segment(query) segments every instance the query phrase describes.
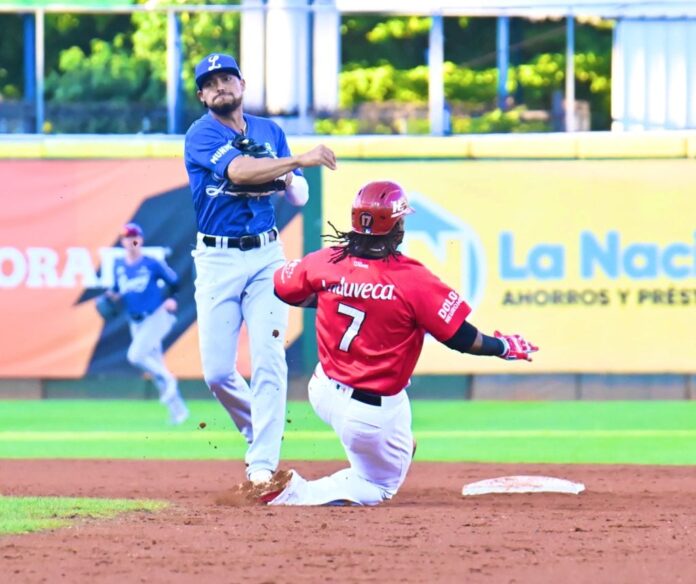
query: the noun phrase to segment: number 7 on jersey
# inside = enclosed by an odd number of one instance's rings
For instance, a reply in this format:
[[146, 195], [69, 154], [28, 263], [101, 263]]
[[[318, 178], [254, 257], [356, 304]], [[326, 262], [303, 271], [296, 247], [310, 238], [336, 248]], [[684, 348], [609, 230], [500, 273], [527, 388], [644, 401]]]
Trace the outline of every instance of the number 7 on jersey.
[[344, 334], [339, 345], [339, 349], [348, 353], [351, 343], [358, 334], [365, 318], [366, 314], [365, 312], [343, 303], [338, 303], [338, 313], [348, 316], [353, 319]]

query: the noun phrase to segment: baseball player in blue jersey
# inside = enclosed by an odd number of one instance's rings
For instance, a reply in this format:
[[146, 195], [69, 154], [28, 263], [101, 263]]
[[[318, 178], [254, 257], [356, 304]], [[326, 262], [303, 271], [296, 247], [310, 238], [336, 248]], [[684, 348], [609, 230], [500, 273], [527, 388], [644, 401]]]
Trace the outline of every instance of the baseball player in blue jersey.
[[[277, 468], [285, 419], [287, 376], [284, 346], [288, 309], [273, 293], [273, 273], [285, 262], [270, 195], [277, 193], [285, 196], [292, 205], [303, 206], [308, 199], [308, 185], [299, 169], [316, 166], [336, 169], [335, 155], [329, 148], [320, 145], [302, 155], [292, 156], [282, 129], [270, 119], [244, 114], [242, 103], [245, 84], [236, 61], [229, 55], [214, 53], [202, 59], [195, 69], [198, 98], [209, 110], [188, 129], [185, 141], [185, 159], [198, 225], [197, 245], [193, 253], [197, 277], [195, 282], [201, 358], [205, 381], [249, 444], [245, 458], [248, 478], [255, 483], [267, 482]], [[250, 386], [237, 370], [237, 346], [242, 322], [246, 323], [249, 335], [252, 373]]]
[[172, 297], [165, 297], [162, 292], [161, 283], [165, 283], [169, 291], [174, 291], [178, 283], [178, 276], [166, 263], [142, 254], [143, 232], [140, 226], [134, 223], [127, 223], [121, 233], [121, 244], [125, 250], [125, 257], [116, 260], [114, 267], [114, 286], [106, 294], [113, 300], [120, 299], [128, 315], [132, 340], [127, 353], [128, 362], [149, 373], [160, 394], [160, 400], [169, 410], [171, 423], [180, 424], [188, 418], [189, 412], [179, 393], [177, 380], [167, 368], [164, 362], [162, 349], [162, 340], [168, 334], [176, 320], [174, 314], [177, 308], [177, 301]]

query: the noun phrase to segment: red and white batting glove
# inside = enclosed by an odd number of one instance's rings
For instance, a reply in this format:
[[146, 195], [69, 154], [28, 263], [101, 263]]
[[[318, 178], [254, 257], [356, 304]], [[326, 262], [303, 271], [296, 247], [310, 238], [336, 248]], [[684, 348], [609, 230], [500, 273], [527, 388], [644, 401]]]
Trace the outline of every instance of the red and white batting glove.
[[534, 352], [538, 351], [538, 347], [528, 342], [521, 336], [516, 334], [512, 335], [504, 335], [498, 331], [495, 331], [493, 336], [502, 342], [505, 348], [503, 354], [499, 357], [505, 360], [523, 360], [532, 361], [530, 354]]

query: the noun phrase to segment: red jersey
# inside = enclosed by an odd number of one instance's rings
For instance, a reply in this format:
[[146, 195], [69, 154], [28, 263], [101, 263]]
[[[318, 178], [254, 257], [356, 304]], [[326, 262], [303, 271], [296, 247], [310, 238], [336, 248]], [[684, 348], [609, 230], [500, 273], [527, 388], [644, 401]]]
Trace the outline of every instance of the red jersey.
[[330, 261], [337, 248], [326, 248], [308, 255], [303, 259], [289, 262], [275, 272], [274, 279], [276, 294], [289, 304], [300, 305], [316, 293], [318, 302], [316, 320], [319, 360], [327, 376], [347, 385], [382, 395], [395, 395], [407, 385], [421, 352], [426, 331], [442, 342], [451, 338], [472, 310], [455, 290], [446, 285], [421, 263], [405, 256], [387, 259], [367, 259], [350, 256], [335, 264]]

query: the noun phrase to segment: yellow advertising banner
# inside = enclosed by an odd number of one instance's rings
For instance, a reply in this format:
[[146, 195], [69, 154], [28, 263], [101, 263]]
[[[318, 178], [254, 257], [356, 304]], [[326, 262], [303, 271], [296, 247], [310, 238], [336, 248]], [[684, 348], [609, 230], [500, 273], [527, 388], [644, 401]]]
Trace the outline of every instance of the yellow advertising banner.
[[590, 373], [691, 373], [696, 371], [696, 169], [696, 161], [685, 160], [462, 161], [411, 161], [341, 162], [338, 171], [323, 173], [323, 226], [329, 220], [340, 229], [350, 228], [350, 203], [361, 185], [372, 180], [391, 179], [403, 185], [417, 213], [407, 217], [403, 252], [423, 262], [464, 297], [473, 308], [469, 321], [484, 332], [519, 333], [541, 347], [532, 363], [510, 363], [494, 358], [460, 355], [429, 337], [415, 373], [428, 374], [585, 372]]

